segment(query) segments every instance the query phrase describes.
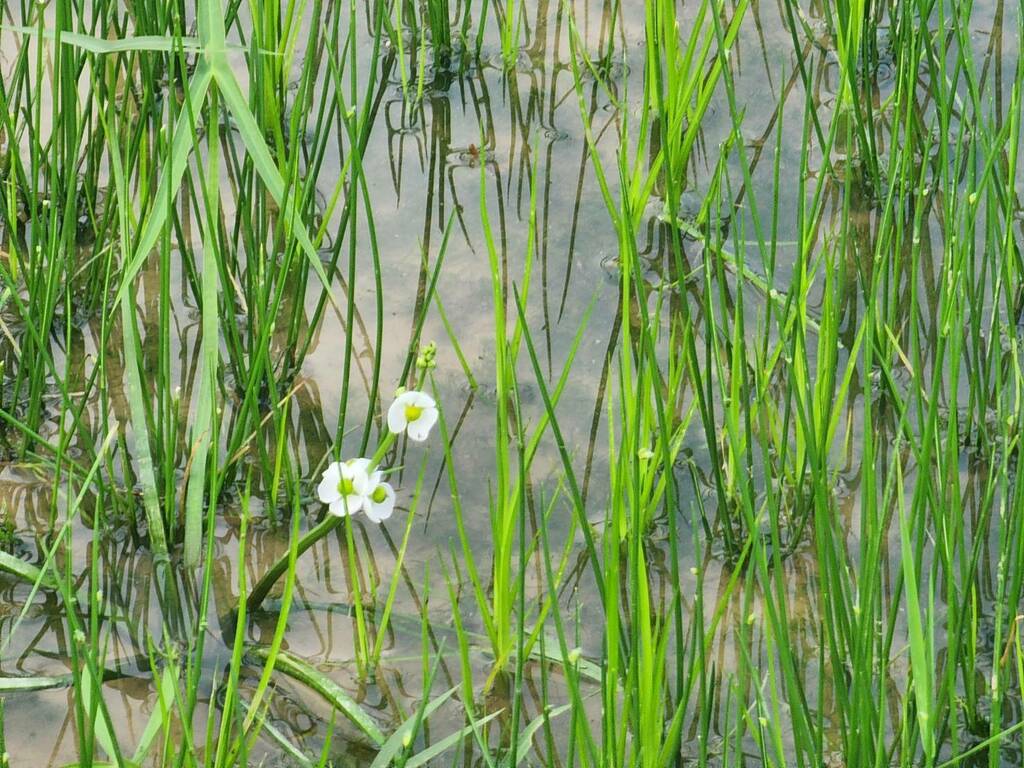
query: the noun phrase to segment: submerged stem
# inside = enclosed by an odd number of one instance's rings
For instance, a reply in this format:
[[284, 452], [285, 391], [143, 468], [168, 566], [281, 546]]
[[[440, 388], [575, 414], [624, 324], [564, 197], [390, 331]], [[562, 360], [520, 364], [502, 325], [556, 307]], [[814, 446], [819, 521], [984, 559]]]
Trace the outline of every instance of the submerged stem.
[[[247, 611], [251, 612], [259, 607], [279, 578], [287, 571], [289, 563], [289, 553], [284, 553], [254, 586], [246, 602]], [[329, 515], [303, 536], [298, 542], [296, 558], [300, 556], [337, 527], [345, 518]], [[377, 467], [397, 437], [395, 433], [388, 432], [381, 441], [371, 460], [370, 472]]]

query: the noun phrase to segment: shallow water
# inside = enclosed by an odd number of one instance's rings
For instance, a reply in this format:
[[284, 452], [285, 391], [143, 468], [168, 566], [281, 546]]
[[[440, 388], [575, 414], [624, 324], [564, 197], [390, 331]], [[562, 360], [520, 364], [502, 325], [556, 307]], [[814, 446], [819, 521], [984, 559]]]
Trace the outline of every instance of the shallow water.
[[[483, 564], [491, 550], [487, 509], [493, 485], [495, 375], [490, 271], [481, 223], [480, 179], [509, 285], [522, 280], [529, 229], [531, 169], [536, 169], [536, 254], [526, 315], [549, 381], [559, 377], [589, 305], [595, 302], [559, 410], [564, 438], [581, 474], [591, 520], [601, 519], [606, 494], [608, 369], [621, 321], [616, 238], [588, 154], [573, 81], [564, 8], [559, 2], [528, 0], [523, 44], [514, 72], [505, 72], [494, 35], [488, 37], [481, 62], [460, 75], [435, 71], [419, 106], [409, 107], [393, 66], [363, 162], [369, 178], [386, 293], [382, 349], [374, 349], [374, 285], [369, 261], [360, 259], [349, 414], [366, 413], [373, 360], [379, 353], [385, 402], [401, 374], [420, 303], [449, 220], [452, 226], [437, 291], [479, 387], [470, 387], [437, 311], [429, 313], [422, 337], [438, 342], [437, 386], [454, 433], [452, 447], [470, 537]], [[331, 675], [389, 729], [417, 704], [422, 694], [420, 615], [430, 617], [432, 652], [443, 654], [437, 691], [458, 683], [450, 616], [457, 609], [469, 630], [483, 631], [467, 584], [457, 607], [449, 602], [443, 567], [452, 567], [449, 546], [457, 537], [442, 450], [409, 446], [399, 457], [399, 511], [382, 527], [357, 519], [353, 532], [363, 568], [385, 580], [392, 574], [420, 462], [426, 462], [424, 488], [380, 669], [372, 683], [361, 682], [354, 665], [353, 594], [344, 535], [331, 535], [299, 559], [296, 599], [284, 647]], [[796, 210], [801, 138], [807, 97], [796, 69], [798, 56], [809, 70], [820, 120], [828, 121], [839, 77], [836, 57], [815, 4], [806, 8], [808, 29], [818, 36], [796, 52], [780, 6], [756, 3], [748, 12], [730, 60], [737, 101], [746, 110], [742, 136], [753, 165], [752, 189], [733, 186], [722, 226], [729, 238], [750, 239], [754, 230], [747, 201], [772, 199], [776, 132], [781, 130], [780, 210]], [[158, 598], [149, 548], [134, 536], [112, 533], [99, 538], [105, 596], [116, 616], [107, 665], [123, 676], [106, 684], [106, 701], [123, 743], [134, 744], [158, 699], [149, 672], [146, 638], [186, 637], [195, 620], [199, 577], [177, 573], [177, 605]], [[287, 447], [306, 474], [304, 512], [312, 521], [323, 507], [311, 497], [317, 470], [333, 439], [341, 406], [341, 366], [347, 327], [342, 310], [328, 309], [296, 382]], [[69, 641], [59, 598], [37, 594], [20, 624], [14, 623], [30, 595], [25, 584], [0, 573], [0, 675], [61, 675], [70, 670]], [[71, 692], [58, 689], [7, 696], [6, 734], [13, 765], [63, 765], [76, 760]], [[627, 61], [616, 64], [612, 95], [592, 80], [583, 96], [605, 164], [612, 168], [622, 121], [610, 96], [635, 113], [643, 102], [644, 8], [641, 2], [623, 2], [614, 44]], [[231, 608], [237, 603], [241, 480], [223, 492], [215, 532], [214, 616], [204, 658], [207, 707], [215, 677], [230, 658]], [[0, 511], [30, 558], [50, 525], [52, 480], [41, 467], [8, 460], [0, 474]], [[990, 93], [1008, 99], [1019, 50], [1013, 17], [999, 1], [975, 2], [970, 36], [976, 59], [988, 68]], [[819, 585], [813, 552], [799, 548], [784, 564], [791, 615], [806, 643], [800, 664], [807, 681], [819, 678]], [[312, 754], [323, 741], [331, 712], [314, 694], [282, 678], [275, 687], [270, 723]], [[255, 479], [245, 565], [250, 585], [288, 549], [287, 508], [267, 502], [268, 479]], [[177, 334], [169, 340], [177, 383], [186, 397], [195, 391], [201, 317], [179, 264], [171, 278]], [[702, 201], [732, 122], [722, 89], [710, 104], [689, 168], [684, 208]], [[723, 680], [739, 666], [738, 637], [752, 631], [754, 647], [767, 654], [757, 598], [739, 592], [727, 611], [710, 655]], [[720, 551], [681, 552], [682, 591], [691, 606], [696, 584], [689, 568], [700, 566], [709, 605], [733, 573]], [[580, 596], [580, 643], [585, 657], [600, 656], [602, 627], [591, 574], [580, 568], [564, 594]], [[671, 276], [667, 233], [657, 217], [663, 202], [655, 198], [644, 218], [641, 249], [652, 285]], [[859, 457], [838, 451], [841, 518], [852, 541], [859, 531]], [[86, 318], [67, 348], [56, 343], [57, 357], [85, 380], [97, 350], [100, 318]], [[822, 217], [827, 221], [850, 203], [867, 254], [880, 209], [870, 198], [847, 200], [837, 179]], [[140, 278], [140, 324], [149, 353], [155, 353], [159, 276], [154, 266]], [[576, 2], [579, 27], [592, 52], [606, 43], [610, 2]], [[555, 492], [562, 468], [555, 446], [544, 443], [530, 471], [536, 500]], [[350, 725], [339, 721], [333, 749], [340, 765], [368, 765], [374, 753]], [[794, 217], [780, 220], [777, 289], [785, 290], [799, 232]], [[527, 722], [544, 708], [537, 665], [527, 667], [523, 704]], [[344, 161], [336, 146], [329, 146], [318, 190], [328, 200]], [[690, 511], [698, 494], [712, 505], [712, 490], [680, 469], [681, 507]], [[73, 570], [83, 573], [92, 555], [91, 529], [80, 521], [76, 528]], [[273, 604], [249, 622], [247, 640], [268, 643], [277, 617]], [[521, 360], [523, 404], [535, 420], [544, 411], [527, 362]], [[652, 578], [666, 600], [671, 578], [664, 547], [651, 558]], [[462, 727], [461, 709], [453, 702], [430, 723], [440, 735]], [[693, 428], [685, 450], [700, 467], [710, 461], [703, 435]], [[254, 761], [288, 764], [279, 747], [264, 737], [257, 746]], [[4, 31], [0, 48], [0, 72], [5, 72], [21, 39]], [[357, 451], [363, 424], [350, 414], [343, 453]], [[892, 66], [883, 61], [876, 76], [879, 101], [892, 91]], [[966, 488], [989, 471], [964, 457], [961, 474]], [[542, 568], [534, 561], [527, 568], [527, 588], [544, 595]], [[996, 569], [987, 567], [981, 610], [990, 614]], [[1004, 765], [1021, 764], [1020, 736], [1005, 744]], [[552, 533], [564, 537], [571, 512], [565, 506], [552, 518]], [[1024, 713], [1018, 698], [1005, 701], [1004, 722], [1017, 722]], [[860, 433], [858, 391], [848, 404], [851, 434]], [[893, 686], [906, 686], [906, 658], [892, 662]], [[894, 543], [888, 556], [890, 585], [899, 573], [899, 547]], [[124, 392], [109, 392], [119, 417], [129, 422]], [[731, 717], [721, 700], [710, 727], [720, 740], [719, 718]], [[944, 235], [936, 220], [927, 226], [937, 253]], [[704, 257], [694, 242], [684, 256], [695, 269]], [[934, 296], [936, 278], [921, 274], [922, 295]], [[59, 402], [52, 397], [48, 429], [56, 435]], [[472, 660], [485, 677], [489, 658], [475, 648]], [[335, 296], [348, 296], [343, 257]], [[859, 301], [852, 299], [845, 319], [854, 330]], [[545, 701], [557, 707], [567, 695], [554, 687]], [[252, 666], [242, 684], [253, 687], [261, 668]], [[510, 695], [498, 685], [492, 693], [494, 707]], [[316, 296], [305, 293], [307, 321], [312, 317]], [[577, 541], [570, 560], [583, 562], [583, 545]], [[815, 701], [828, 721], [831, 702]], [[358, 48], [365, 73], [369, 44]], [[691, 741], [697, 734], [695, 721], [685, 727]], [[951, 392], [950, 410], [965, 405]], [[86, 404], [99, 424], [98, 405]]]

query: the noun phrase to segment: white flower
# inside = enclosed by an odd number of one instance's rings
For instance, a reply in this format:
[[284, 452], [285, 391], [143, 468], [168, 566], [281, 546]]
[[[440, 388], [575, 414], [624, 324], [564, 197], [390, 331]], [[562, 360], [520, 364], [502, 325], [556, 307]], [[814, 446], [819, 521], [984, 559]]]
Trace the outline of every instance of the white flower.
[[437, 421], [439, 415], [434, 399], [425, 393], [417, 391], [407, 391], [398, 396], [389, 408], [387, 420], [390, 431], [397, 434], [405, 431], [412, 440], [419, 442], [426, 440], [430, 430]]
[[383, 472], [375, 471], [369, 477], [369, 490], [364, 502], [363, 508], [368, 518], [372, 521], [378, 523], [382, 522], [391, 516], [395, 505], [395, 491], [390, 484], [382, 480]]
[[317, 488], [318, 497], [324, 503], [328, 504], [330, 513], [339, 517], [354, 514], [365, 507], [371, 488], [369, 477], [367, 473], [370, 463], [369, 459], [362, 458], [341, 462], [334, 462], [327, 467]]
[[371, 471], [371, 459], [359, 458], [330, 464], [324, 472], [317, 491], [320, 500], [329, 505], [330, 513], [339, 517], [354, 514], [362, 510], [372, 522], [381, 523], [392, 515], [395, 503], [395, 491], [389, 483], [383, 481], [383, 471]]

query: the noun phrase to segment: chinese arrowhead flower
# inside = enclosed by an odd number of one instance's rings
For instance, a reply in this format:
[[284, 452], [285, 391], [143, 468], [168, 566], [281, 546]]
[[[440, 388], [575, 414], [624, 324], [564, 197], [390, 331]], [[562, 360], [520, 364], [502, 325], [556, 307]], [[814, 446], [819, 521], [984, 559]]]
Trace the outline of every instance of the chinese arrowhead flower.
[[329, 505], [330, 514], [340, 517], [355, 513], [364, 507], [372, 489], [367, 471], [371, 462], [364, 458], [331, 463], [323, 473], [321, 481], [318, 486], [317, 491], [320, 501]]
[[379, 470], [367, 473], [372, 463], [369, 459], [361, 458], [330, 464], [323, 474], [317, 489], [319, 500], [329, 505], [330, 514], [343, 518], [363, 510], [372, 522], [380, 523], [392, 516], [395, 503], [395, 491], [389, 483], [383, 481], [383, 472]]
[[387, 416], [388, 426], [391, 432], [398, 434], [404, 431], [413, 441], [422, 442], [428, 437], [430, 430], [437, 421], [439, 416], [436, 403], [432, 397], [423, 392], [417, 391], [407, 391], [399, 395], [389, 408]]
[[369, 477], [369, 491], [364, 500], [363, 508], [368, 518], [372, 521], [378, 523], [382, 522], [391, 516], [395, 503], [395, 491], [389, 483], [382, 481], [383, 472], [375, 471]]

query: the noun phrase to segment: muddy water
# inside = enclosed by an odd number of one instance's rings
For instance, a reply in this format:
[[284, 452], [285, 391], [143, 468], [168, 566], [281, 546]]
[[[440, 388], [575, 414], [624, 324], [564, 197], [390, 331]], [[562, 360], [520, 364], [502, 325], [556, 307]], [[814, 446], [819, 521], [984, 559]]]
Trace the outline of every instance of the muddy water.
[[[488, 562], [490, 530], [487, 513], [493, 468], [495, 383], [490, 269], [481, 225], [480, 186], [483, 179], [491, 222], [510, 282], [521, 279], [528, 239], [532, 169], [536, 168], [536, 252], [527, 317], [548, 377], [558, 377], [589, 304], [596, 301], [559, 410], [565, 439], [583, 473], [591, 519], [601, 518], [606, 482], [607, 362], [612, 356], [621, 318], [615, 237], [588, 153], [569, 61], [568, 23], [562, 3], [528, 0], [522, 49], [513, 72], [502, 68], [496, 39], [488, 38], [481, 62], [459, 76], [433, 71], [421, 105], [408, 106], [394, 65], [363, 163], [370, 177], [386, 297], [382, 349], [374, 350], [374, 292], [366, 260], [356, 281], [355, 365], [348, 412], [365, 413], [372, 360], [380, 354], [384, 387], [399, 379], [420, 301], [449, 220], [452, 230], [437, 291], [479, 387], [471, 388], [437, 312], [429, 314], [423, 336], [439, 343], [436, 383], [454, 433], [453, 452], [470, 536], [480, 562]], [[430, 617], [432, 652], [452, 651], [451, 612], [458, 609], [472, 632], [482, 628], [467, 586], [458, 607], [449, 602], [442, 568], [456, 534], [442, 450], [416, 447], [403, 453], [398, 512], [383, 527], [356, 521], [355, 539], [363, 567], [387, 580], [394, 568], [417, 473], [425, 460], [426, 480], [380, 669], [372, 683], [359, 681], [354, 664], [353, 592], [344, 538], [331, 535], [299, 560], [297, 595], [284, 647], [329, 673], [388, 727], [419, 702], [423, 685], [419, 616]], [[795, 210], [806, 93], [796, 70], [798, 56], [809, 70], [820, 119], [827, 123], [840, 76], [818, 7], [806, 9], [810, 39], [796, 52], [780, 6], [756, 3], [746, 15], [731, 61], [738, 103], [747, 107], [742, 136], [753, 164], [753, 191], [764, 201], [773, 195], [774, 138], [781, 122], [781, 211]], [[123, 744], [134, 744], [157, 701], [146, 657], [146, 639], [188, 627], [196, 616], [197, 584], [181, 575], [176, 605], [156, 599], [148, 550], [131, 536], [111, 534], [98, 542], [108, 597], [124, 620], [115, 623], [107, 663], [122, 676], [106, 685], [106, 701]], [[336, 429], [341, 402], [341, 365], [347, 326], [342, 312], [329, 310], [299, 378], [288, 447], [312, 480]], [[0, 675], [63, 675], [70, 669], [69, 639], [58, 598], [36, 594], [19, 624], [14, 623], [30, 596], [24, 584], [0, 574]], [[626, 61], [615, 65], [609, 89], [588, 80], [582, 96], [606, 167], [613, 167], [621, 119], [615, 104], [636, 114], [643, 100], [644, 4], [624, 1], [613, 42]], [[75, 730], [68, 688], [8, 696], [6, 731], [14, 766], [62, 765], [75, 760]], [[206, 718], [213, 679], [230, 656], [221, 617], [236, 604], [239, 551], [239, 488], [224, 492], [215, 535], [214, 619], [204, 663], [208, 672], [197, 719]], [[52, 481], [44, 469], [14, 462], [0, 471], [0, 516], [11, 524], [27, 557], [49, 525]], [[995, 90], [1007, 95], [1019, 51], [1014, 29], [997, 2], [975, 2], [972, 30], [975, 57], [994, 66]], [[330, 713], [322, 700], [283, 680], [275, 690], [270, 723], [309, 753], [319, 748]], [[820, 675], [814, 553], [797, 551], [785, 564], [793, 618], [805, 640], [803, 661], [808, 680]], [[722, 90], [712, 103], [690, 165], [684, 207], [701, 201], [733, 122]], [[287, 548], [287, 530], [272, 521], [287, 510], [272, 510], [257, 488], [245, 556], [249, 581], [257, 579]], [[180, 274], [174, 280], [178, 335], [171, 342], [183, 392], [193, 392], [200, 317]], [[654, 201], [640, 243], [652, 283], [670, 276], [666, 233], [657, 218], [662, 201]], [[735, 642], [749, 609], [738, 601], [727, 613], [711, 651], [717, 670], [725, 676], [740, 664]], [[601, 638], [592, 577], [585, 569], [571, 578], [580, 596], [583, 653], [599, 655]], [[710, 604], [732, 574], [715, 552], [683, 552], [684, 594], [693, 595], [689, 566], [701, 566]], [[592, 53], [608, 45], [608, 2], [576, 2], [579, 29]], [[841, 511], [851, 536], [858, 530], [857, 457], [844, 455]], [[343, 764], [366, 765], [374, 756], [354, 729], [341, 722], [333, 746]], [[538, 496], [558, 486], [559, 456], [548, 445], [535, 460], [530, 478]], [[784, 291], [797, 233], [795, 219], [781, 217], [779, 287]], [[86, 323], [67, 354], [85, 368], [100, 330]], [[725, 227], [752, 233], [747, 194], [735, 195]], [[529, 667], [523, 703], [529, 720], [543, 708], [538, 670]], [[276, 616], [272, 605], [247, 628], [250, 641], [269, 641]], [[76, 533], [75, 570], [83, 573], [92, 553], [88, 527]], [[464, 724], [455, 704], [432, 721], [436, 734], [450, 733]], [[343, 158], [329, 148], [320, 193], [329, 197]], [[153, 317], [156, 274], [143, 274], [139, 306]], [[449, 655], [441, 664], [439, 690], [458, 683], [460, 671]], [[862, 199], [851, 203], [869, 238], [876, 210]], [[543, 406], [524, 366], [523, 399], [535, 415]], [[878, 100], [891, 93], [893, 67], [884, 61], [878, 72]], [[255, 757], [287, 764], [279, 747], [263, 738]], [[6, 72], [19, 38], [3, 32], [0, 71]], [[651, 559], [656, 584], [670, 582], [666, 554]], [[683, 482], [683, 508], [710, 489]], [[838, 181], [824, 218], [835, 217], [844, 203]], [[707, 461], [707, 447], [695, 436], [687, 449], [698, 463]], [[540, 569], [534, 562], [527, 577], [530, 588], [542, 594]], [[361, 425], [349, 423], [348, 451], [357, 450]], [[555, 536], [568, 530], [566, 509], [552, 520]], [[566, 700], [555, 679], [546, 702], [556, 706]], [[1007, 702], [1006, 722], [1020, 719], [1020, 703]], [[322, 507], [310, 498], [303, 509], [312, 519]], [[1007, 760], [1020, 757], [1018, 741], [1007, 746]], [[721, 739], [717, 718], [731, 715], [718, 708], [711, 729]], [[258, 669], [249, 669], [242, 685], [254, 686]], [[697, 249], [687, 253], [691, 268], [701, 264]], [[475, 652], [473, 662], [486, 671], [488, 658]], [[896, 660], [891, 672], [905, 675], [905, 661]], [[126, 417], [123, 394], [112, 393]], [[965, 484], [974, 469], [965, 462]]]

